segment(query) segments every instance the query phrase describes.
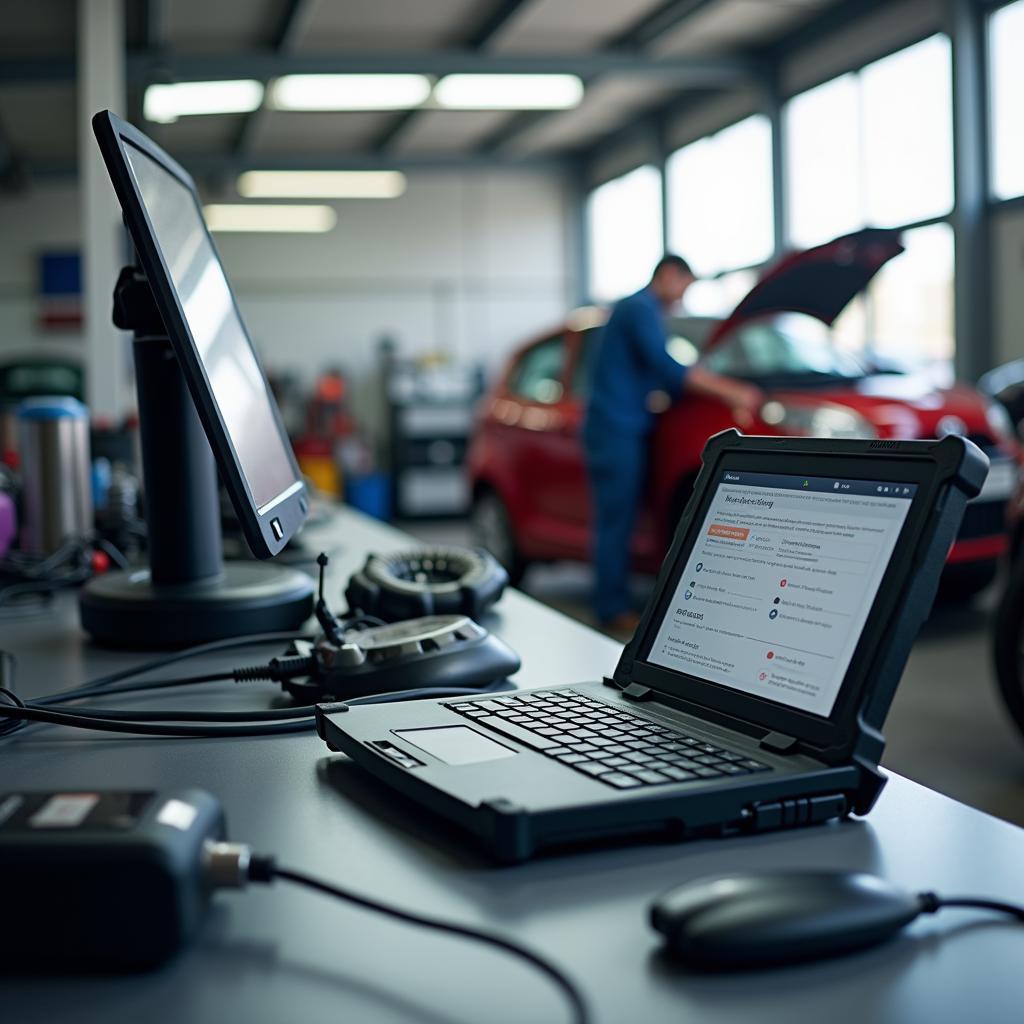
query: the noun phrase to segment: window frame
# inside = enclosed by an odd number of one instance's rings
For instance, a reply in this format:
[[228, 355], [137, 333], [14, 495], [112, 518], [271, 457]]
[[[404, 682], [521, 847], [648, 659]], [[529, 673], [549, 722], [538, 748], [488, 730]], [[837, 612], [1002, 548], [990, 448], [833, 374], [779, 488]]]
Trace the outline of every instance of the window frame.
[[[537, 340], [521, 352], [511, 367], [505, 383], [505, 389], [509, 396], [521, 402], [525, 402], [544, 407], [556, 406], [568, 396], [567, 375], [571, 361], [570, 331], [559, 331]], [[558, 382], [562, 390], [560, 396], [553, 401], [546, 402], [519, 389], [519, 384], [523, 371], [531, 357], [553, 344], [561, 344], [561, 359], [558, 376], [542, 378]]]

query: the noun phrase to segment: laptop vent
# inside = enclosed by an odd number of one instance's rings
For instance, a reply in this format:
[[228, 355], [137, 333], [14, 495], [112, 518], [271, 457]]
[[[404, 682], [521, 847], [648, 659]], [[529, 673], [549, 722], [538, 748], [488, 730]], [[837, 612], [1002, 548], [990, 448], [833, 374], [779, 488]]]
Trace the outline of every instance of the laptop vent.
[[892, 449], [898, 447], [900, 441], [890, 440], [877, 440], [869, 443], [868, 448], [871, 449]]

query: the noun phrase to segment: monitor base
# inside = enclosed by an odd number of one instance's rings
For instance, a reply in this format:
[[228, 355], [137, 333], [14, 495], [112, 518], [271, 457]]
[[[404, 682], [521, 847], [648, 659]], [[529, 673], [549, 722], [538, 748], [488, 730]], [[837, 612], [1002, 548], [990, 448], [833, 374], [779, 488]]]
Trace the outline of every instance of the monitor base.
[[81, 624], [97, 644], [109, 647], [154, 650], [186, 647], [235, 636], [297, 630], [312, 613], [314, 584], [311, 578], [298, 570], [257, 562], [228, 562], [219, 576], [183, 584], [153, 586], [149, 571], [113, 572], [95, 577], [81, 589], [79, 600]]

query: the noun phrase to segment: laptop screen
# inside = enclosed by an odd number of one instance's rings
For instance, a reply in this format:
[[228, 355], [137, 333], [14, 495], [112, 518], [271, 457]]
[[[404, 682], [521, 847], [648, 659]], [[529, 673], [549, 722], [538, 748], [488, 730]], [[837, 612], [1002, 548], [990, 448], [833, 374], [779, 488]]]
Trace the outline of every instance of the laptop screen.
[[723, 470], [675, 591], [646, 658], [652, 663], [824, 717], [830, 715], [917, 488], [916, 484]]

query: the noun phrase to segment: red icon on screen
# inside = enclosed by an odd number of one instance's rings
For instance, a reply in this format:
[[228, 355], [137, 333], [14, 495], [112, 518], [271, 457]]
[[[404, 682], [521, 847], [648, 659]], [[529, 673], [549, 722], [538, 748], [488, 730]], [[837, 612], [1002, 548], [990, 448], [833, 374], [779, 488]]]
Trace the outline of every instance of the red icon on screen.
[[784, 578], [780, 582], [780, 587], [784, 587], [783, 588], [787, 586], [788, 580]]
[[769, 650], [766, 655], [767, 659], [772, 660], [775, 656], [775, 654], [773, 650]]

